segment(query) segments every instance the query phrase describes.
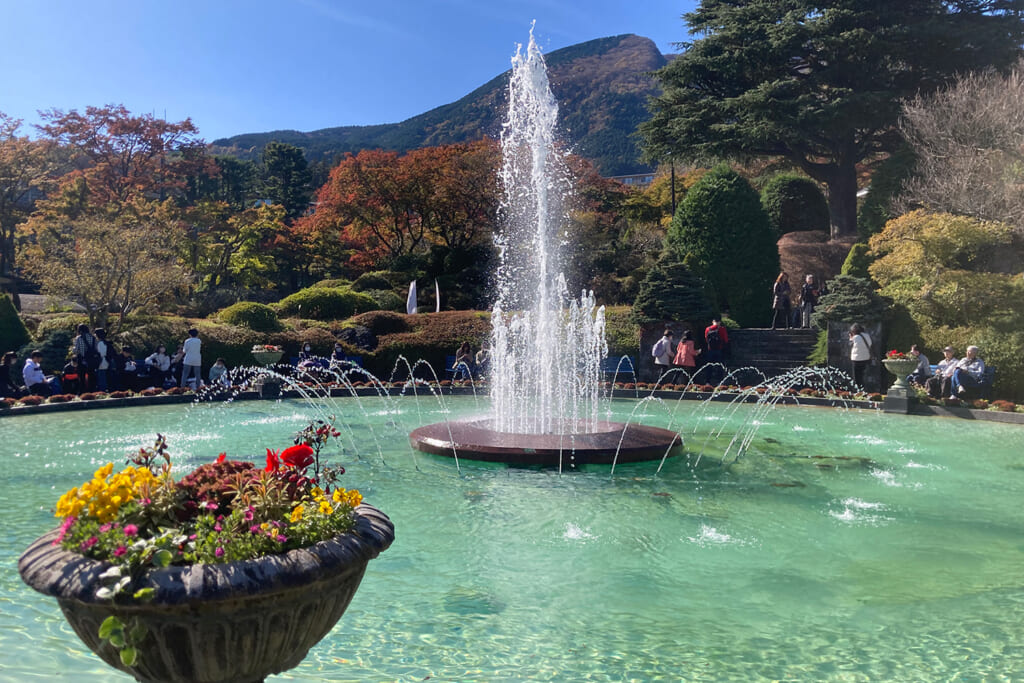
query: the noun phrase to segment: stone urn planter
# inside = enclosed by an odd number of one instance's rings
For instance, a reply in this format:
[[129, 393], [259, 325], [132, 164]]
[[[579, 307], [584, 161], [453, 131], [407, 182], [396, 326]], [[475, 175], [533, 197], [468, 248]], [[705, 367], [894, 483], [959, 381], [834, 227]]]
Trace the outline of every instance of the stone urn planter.
[[278, 362], [283, 357], [283, 351], [267, 350], [253, 350], [252, 354], [255, 360], [260, 364], [264, 366], [269, 366]]
[[887, 371], [895, 376], [896, 379], [892, 386], [894, 388], [907, 389], [908, 385], [906, 381], [906, 377], [915, 370], [919, 362], [916, 358], [890, 359], [887, 358], [882, 361]]
[[[141, 604], [128, 599], [112, 601], [95, 598], [100, 576], [111, 565], [74, 554], [55, 544], [56, 530], [37, 539], [19, 559], [19, 571], [25, 583], [39, 592], [56, 597], [66, 619], [83, 642], [105, 662], [144, 681], [256, 681], [299, 665], [310, 649], [326, 635], [344, 613], [360, 583], [369, 561], [388, 548], [394, 538], [394, 528], [386, 514], [364, 503], [356, 508], [358, 519], [353, 531], [305, 548], [230, 564], [177, 566], [150, 570], [135, 584], [134, 588], [155, 588], [155, 599]], [[137, 646], [139, 660], [131, 667], [123, 665], [118, 650], [97, 635], [102, 621], [113, 614], [126, 623], [135, 618], [147, 631]]]

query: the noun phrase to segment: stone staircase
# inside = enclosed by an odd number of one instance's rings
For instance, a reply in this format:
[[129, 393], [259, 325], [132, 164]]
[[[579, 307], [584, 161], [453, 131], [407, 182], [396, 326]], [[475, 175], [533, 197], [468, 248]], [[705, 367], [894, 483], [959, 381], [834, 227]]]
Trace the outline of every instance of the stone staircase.
[[[768, 377], [780, 375], [792, 369], [807, 366], [806, 360], [813, 349], [817, 338], [817, 331], [813, 329], [748, 329], [728, 330], [731, 349], [731, 358], [727, 361], [730, 370], [748, 366], [757, 368]], [[754, 383], [754, 378], [742, 377], [742, 383]]]

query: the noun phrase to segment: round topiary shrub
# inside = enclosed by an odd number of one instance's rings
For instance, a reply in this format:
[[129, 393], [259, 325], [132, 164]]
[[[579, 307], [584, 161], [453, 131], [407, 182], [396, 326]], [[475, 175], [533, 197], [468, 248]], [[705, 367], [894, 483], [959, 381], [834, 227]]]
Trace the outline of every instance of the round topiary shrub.
[[381, 335], [408, 332], [411, 328], [404, 315], [388, 311], [380, 310], [362, 314], [354, 318], [352, 322], [356, 324], [368, 328], [374, 335]]
[[9, 295], [3, 292], [0, 296], [0, 353], [16, 349], [30, 342], [30, 336]]
[[347, 318], [355, 314], [377, 309], [377, 305], [374, 299], [364, 294], [343, 288], [310, 287], [295, 293], [280, 301], [277, 306], [278, 313], [283, 316], [291, 316], [317, 320], [334, 320]]
[[387, 271], [375, 271], [365, 273], [359, 276], [354, 282], [351, 287], [354, 291], [381, 290], [392, 290], [392, 283], [386, 277]]
[[790, 232], [807, 231], [817, 231], [830, 232], [830, 218], [827, 200], [818, 185], [812, 179], [796, 174], [784, 173], [772, 177], [763, 188], [761, 194], [762, 205], [769, 218], [772, 229], [778, 237]]
[[344, 288], [352, 286], [352, 281], [342, 278], [337, 278], [335, 279], [326, 279], [318, 281], [313, 285], [314, 287], [333, 288]]
[[363, 293], [373, 299], [376, 304], [375, 308], [379, 310], [386, 311], [405, 313], [406, 309], [406, 300], [391, 290], [375, 290], [368, 290]]
[[269, 332], [280, 331], [281, 325], [277, 314], [271, 307], [264, 304], [253, 302], [239, 302], [221, 310], [218, 314], [218, 319], [225, 323], [242, 327], [246, 327], [255, 331]]

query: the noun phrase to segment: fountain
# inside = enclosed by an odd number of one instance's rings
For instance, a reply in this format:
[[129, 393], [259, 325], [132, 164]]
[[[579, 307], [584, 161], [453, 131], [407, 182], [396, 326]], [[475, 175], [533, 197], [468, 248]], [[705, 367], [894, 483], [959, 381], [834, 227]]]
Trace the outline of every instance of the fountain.
[[442, 455], [515, 464], [554, 466], [641, 461], [664, 458], [683, 445], [677, 432], [631, 423], [601, 420], [601, 362], [607, 354], [603, 307], [597, 306], [592, 292], [583, 292], [578, 301], [571, 298], [559, 264], [567, 199], [570, 195], [569, 173], [554, 140], [558, 108], [550, 90], [544, 61], [531, 31], [527, 51], [516, 50], [510, 81], [508, 111], [501, 137], [503, 164], [501, 176], [505, 197], [502, 208], [502, 232], [497, 241], [500, 261], [497, 277], [497, 296], [492, 315], [490, 391], [493, 415], [485, 419], [431, 424], [412, 431], [409, 439], [418, 450]]

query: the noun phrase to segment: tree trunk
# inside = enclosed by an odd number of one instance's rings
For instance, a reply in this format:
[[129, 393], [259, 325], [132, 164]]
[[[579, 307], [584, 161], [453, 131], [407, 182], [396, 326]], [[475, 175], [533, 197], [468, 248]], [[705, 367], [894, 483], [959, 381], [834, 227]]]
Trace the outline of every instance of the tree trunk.
[[831, 240], [856, 240], [858, 235], [857, 216], [857, 188], [856, 165], [852, 162], [839, 161], [829, 175], [824, 181], [827, 187], [828, 203], [830, 213], [831, 231]]

